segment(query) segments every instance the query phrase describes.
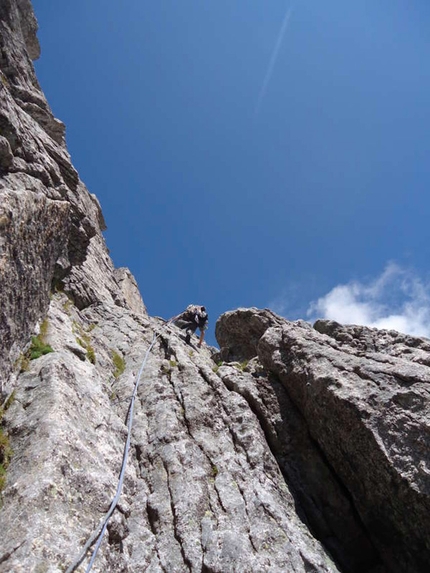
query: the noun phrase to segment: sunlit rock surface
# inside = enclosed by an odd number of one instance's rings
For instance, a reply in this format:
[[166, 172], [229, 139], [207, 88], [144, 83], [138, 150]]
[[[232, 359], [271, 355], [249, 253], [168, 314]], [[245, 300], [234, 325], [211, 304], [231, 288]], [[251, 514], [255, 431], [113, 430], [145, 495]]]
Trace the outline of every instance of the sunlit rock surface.
[[[394, 333], [319, 321], [314, 327], [304, 322], [289, 323], [269, 310], [239, 309], [222, 315], [215, 328], [220, 349], [185, 344], [183, 334], [175, 327], [148, 315], [135, 281], [128, 269], [114, 269], [101, 233], [105, 225], [97, 197], [88, 193], [71, 163], [64, 141], [64, 125], [54, 118], [38, 84], [31, 60], [39, 55], [34, 14], [28, 0], [6, 0], [0, 3], [0, 260], [1, 403], [8, 405], [0, 421], [1, 436], [7, 436], [13, 453], [6, 471], [0, 511], [0, 572], [61, 572], [71, 566], [107, 511], [117, 487], [127, 433], [130, 400], [146, 351], [154, 343], [141, 377], [136, 402], [130, 452], [122, 495], [104, 536], [93, 570], [99, 572], [273, 572], [418, 573], [430, 571], [429, 524], [429, 389], [430, 342]], [[30, 360], [31, 337], [40, 331], [46, 354]], [[75, 570], [84, 571], [92, 551]]]
[[122, 287], [117, 283], [101, 232], [105, 226], [99, 203], [94, 195], [89, 194], [71, 163], [64, 141], [64, 125], [54, 117], [36, 79], [32, 59], [40, 55], [36, 36], [37, 24], [29, 0], [3, 0], [0, 4], [0, 269], [0, 323], [2, 342], [0, 349], [1, 387], [5, 385], [5, 378], [40, 320], [47, 312], [50, 293], [54, 287], [67, 290], [81, 308], [98, 300], [94, 290], [103, 290], [103, 296], [121, 306], [128, 306]]

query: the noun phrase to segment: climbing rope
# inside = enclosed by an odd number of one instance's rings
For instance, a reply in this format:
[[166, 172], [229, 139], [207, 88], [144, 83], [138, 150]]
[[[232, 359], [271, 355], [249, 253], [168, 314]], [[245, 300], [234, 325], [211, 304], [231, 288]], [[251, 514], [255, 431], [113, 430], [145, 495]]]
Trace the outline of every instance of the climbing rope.
[[[66, 573], [73, 573], [83, 560], [88, 550], [97, 539], [96, 545], [85, 573], [90, 572], [98, 552], [109, 520], [118, 503], [121, 494], [130, 447], [134, 410], [134, 405], [142, 373], [144, 369], [150, 353], [156, 341], [160, 335], [154, 333], [152, 342], [146, 352], [136, 379], [128, 413], [128, 422], [127, 426], [128, 430], [126, 443], [124, 449], [122, 465], [116, 493], [112, 501], [108, 511], [94, 532], [89, 538], [77, 559], [67, 568]], [[169, 324], [171, 320], [165, 324]]]

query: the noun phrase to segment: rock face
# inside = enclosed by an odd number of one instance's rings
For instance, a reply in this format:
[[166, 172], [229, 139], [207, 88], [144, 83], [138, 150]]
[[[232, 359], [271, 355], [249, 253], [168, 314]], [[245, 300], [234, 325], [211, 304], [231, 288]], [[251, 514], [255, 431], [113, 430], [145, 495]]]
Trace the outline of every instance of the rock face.
[[3, 374], [2, 388], [12, 366], [40, 319], [48, 310], [49, 296], [54, 284], [69, 292], [80, 307], [94, 303], [98, 298], [94, 291], [99, 288], [118, 305], [128, 306], [122, 288], [117, 281], [100, 231], [105, 227], [98, 200], [86, 190], [72, 164], [64, 142], [64, 125], [54, 117], [36, 79], [31, 59], [39, 57], [39, 45], [36, 37], [37, 23], [29, 0], [3, 0], [0, 6], [0, 276], [2, 287], [0, 294], [2, 344], [0, 350], [0, 367]]
[[[430, 545], [427, 533], [430, 526], [430, 401], [430, 372], [428, 367], [430, 356], [430, 341], [411, 337], [395, 332], [353, 326], [345, 327], [330, 321], [318, 321], [314, 327], [302, 322], [294, 323], [274, 321], [274, 327], [266, 328], [269, 312], [241, 309], [222, 317], [216, 326], [221, 348], [230, 348], [239, 322], [243, 338], [254, 341], [254, 352], [262, 366], [276, 377], [303, 418], [310, 438], [341, 489], [337, 490], [324, 479], [324, 487], [315, 495], [312, 488], [320, 482], [321, 474], [316, 484], [301, 481], [304, 496], [311, 494], [314, 507], [305, 500], [303, 506], [310, 524], [321, 540], [318, 523], [320, 516], [331, 528], [330, 543], [336, 540], [335, 547], [324, 541], [334, 555], [346, 548], [349, 539], [348, 555], [367, 556], [365, 562], [371, 562], [376, 552], [388, 571], [428, 571], [430, 564]], [[308, 475], [317, 471], [318, 465], [309, 459], [299, 460]], [[347, 514], [355, 518], [356, 534], [342, 521]], [[264, 333], [256, 343], [253, 338], [259, 318]], [[343, 510], [336, 515], [336, 508], [344, 492]], [[365, 534], [374, 550], [364, 543]], [[303, 446], [298, 445], [299, 457], [303, 455]], [[249, 356], [251, 350], [246, 346], [244, 355]]]
[[[329, 339], [330, 349], [327, 348], [327, 337], [305, 329], [302, 333], [285, 325], [281, 332], [268, 331], [261, 341], [260, 355], [264, 364], [272, 363], [272, 368], [288, 386], [289, 393], [308, 421], [310, 433], [316, 439], [350, 493], [359, 514], [375, 545], [392, 571], [424, 571], [430, 567], [430, 544], [425, 531], [429, 529], [430, 490], [429, 373], [428, 365], [430, 345], [428, 341], [403, 337], [395, 332], [380, 332], [354, 327], [343, 329], [336, 325], [320, 323], [316, 327], [334, 335], [334, 343]], [[289, 355], [282, 368], [277, 359], [278, 354]], [[299, 355], [301, 366], [296, 366]], [[308, 364], [303, 368], [303, 360]]]
[[4, 0], [0, 6], [0, 193], [1, 351], [0, 482], [5, 472], [0, 511], [0, 573], [82, 571], [88, 565], [92, 549], [77, 563], [82, 548], [107, 512], [117, 487], [127, 435], [131, 395], [141, 372], [122, 494], [108, 526], [92, 570], [100, 572], [263, 572], [428, 573], [430, 565], [429, 524], [429, 388], [430, 342], [394, 333], [319, 321], [314, 327], [304, 322], [290, 323], [268, 310], [242, 309], [224, 314], [215, 327], [220, 350], [186, 344], [181, 330], [148, 315], [130, 271], [113, 268], [101, 232], [105, 225], [97, 199], [88, 193], [73, 167], [65, 146], [63, 124], [54, 118], [36, 80], [30, 58], [39, 57], [35, 19], [28, 0]]
[[[97, 561], [96, 571], [338, 571], [333, 561], [296, 512], [295, 502], [266, 440], [259, 419], [240, 392], [233, 391], [223, 379], [244, 378], [234, 366], [222, 366], [217, 373], [208, 350], [186, 345], [178, 328], [105, 302], [80, 310], [62, 293], [52, 296], [48, 317], [47, 340], [55, 351], [30, 362], [28, 370], [19, 375], [14, 401], [5, 415], [15, 454], [8, 469], [8, 481], [3, 493], [4, 506], [0, 514], [4, 554], [9, 555], [0, 571], [37, 570], [60, 571], [63, 564], [69, 565], [106, 510], [115, 491], [126, 434], [125, 421], [134, 380], [154, 332], [160, 334], [146, 366], [139, 391], [132, 440], [132, 456], [126, 472], [124, 492]], [[114, 353], [127, 359], [122, 375], [115, 371]], [[90, 346], [96, 351], [92, 362], [88, 351]]]

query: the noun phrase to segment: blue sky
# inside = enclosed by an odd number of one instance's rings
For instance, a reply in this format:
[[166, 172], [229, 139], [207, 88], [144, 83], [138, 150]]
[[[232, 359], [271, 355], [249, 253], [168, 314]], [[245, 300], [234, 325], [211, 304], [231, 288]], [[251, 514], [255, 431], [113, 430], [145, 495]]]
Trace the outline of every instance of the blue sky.
[[[76, 0], [72, 3], [32, 0], [38, 20], [42, 55], [36, 66], [40, 83], [56, 116], [66, 123], [68, 148], [83, 181], [100, 199], [108, 227], [105, 237], [116, 266], [128, 266], [135, 276], [150, 314], [171, 317], [191, 302], [207, 305], [212, 330], [220, 313], [241, 306], [270, 307], [291, 319], [329, 316], [348, 323], [353, 318], [379, 326], [384, 318], [399, 316], [403, 321], [389, 323], [392, 327], [429, 335], [429, 280], [429, 198], [430, 4], [420, 0], [365, 0], [348, 4], [339, 0], [269, 0], [130, 0], [122, 4], [108, 0]], [[402, 319], [422, 315], [418, 327]], [[364, 303], [371, 314], [353, 314]]]

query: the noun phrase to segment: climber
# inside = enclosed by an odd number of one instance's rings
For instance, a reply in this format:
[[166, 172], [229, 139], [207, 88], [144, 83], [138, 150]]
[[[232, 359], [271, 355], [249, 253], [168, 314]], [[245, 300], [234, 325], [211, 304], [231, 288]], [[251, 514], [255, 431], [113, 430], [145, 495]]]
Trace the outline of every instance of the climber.
[[185, 341], [189, 344], [190, 342], [191, 336], [199, 327], [200, 335], [198, 346], [200, 348], [202, 344], [207, 327], [208, 317], [205, 306], [196, 305], [190, 305], [180, 314], [174, 318], [173, 323], [181, 329], [186, 331]]

